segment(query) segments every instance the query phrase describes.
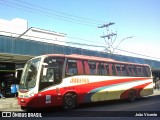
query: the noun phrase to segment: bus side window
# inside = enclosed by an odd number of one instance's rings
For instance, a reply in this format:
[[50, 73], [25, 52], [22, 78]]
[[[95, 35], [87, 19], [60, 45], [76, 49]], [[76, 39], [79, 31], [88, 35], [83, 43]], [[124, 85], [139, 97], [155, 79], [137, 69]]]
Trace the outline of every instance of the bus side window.
[[150, 76], [149, 67], [141, 67], [142, 73], [144, 78], [145, 77], [149, 77]]
[[137, 68], [138, 76], [141, 77], [143, 76], [142, 67], [138, 66]]
[[91, 75], [100, 75], [101, 73], [101, 67], [99, 62], [92, 61], [88, 61], [89, 68], [90, 74]]
[[138, 76], [136, 68], [136, 66], [132, 65], [130, 67], [131, 76], [136, 77]]
[[109, 75], [109, 65], [105, 63], [101, 63], [101, 71], [102, 75]]
[[98, 62], [96, 62], [96, 73], [97, 75], [101, 75], [101, 64]]
[[151, 75], [150, 68], [146, 66], [145, 68], [144, 66], [144, 73], [146, 77], [150, 77]]
[[116, 65], [112, 64], [112, 76], [116, 76], [117, 75], [116, 71], [115, 66]]
[[131, 76], [133, 76], [133, 72], [131, 66], [128, 66], [129, 74]]
[[67, 77], [68, 76], [77, 75], [78, 71], [77, 70], [77, 61], [75, 60], [69, 60], [67, 61], [66, 72]]
[[116, 64], [115, 67], [116, 67], [117, 75], [117, 76], [121, 76], [121, 65]]
[[88, 61], [90, 71], [90, 75], [95, 75], [96, 73], [96, 62], [89, 61], [89, 63]]
[[121, 65], [122, 72], [122, 76], [128, 76], [126, 66], [125, 65]]

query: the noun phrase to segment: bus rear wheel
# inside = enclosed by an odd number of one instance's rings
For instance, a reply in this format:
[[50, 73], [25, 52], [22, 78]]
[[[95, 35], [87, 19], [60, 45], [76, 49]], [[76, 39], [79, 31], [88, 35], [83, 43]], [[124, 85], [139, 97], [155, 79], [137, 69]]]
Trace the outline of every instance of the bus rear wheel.
[[76, 95], [71, 93], [68, 93], [64, 96], [63, 101], [63, 109], [66, 110], [72, 110], [76, 107], [77, 103], [77, 96]]
[[136, 94], [134, 90], [131, 90], [128, 95], [128, 99], [130, 102], [134, 102], [136, 98]]

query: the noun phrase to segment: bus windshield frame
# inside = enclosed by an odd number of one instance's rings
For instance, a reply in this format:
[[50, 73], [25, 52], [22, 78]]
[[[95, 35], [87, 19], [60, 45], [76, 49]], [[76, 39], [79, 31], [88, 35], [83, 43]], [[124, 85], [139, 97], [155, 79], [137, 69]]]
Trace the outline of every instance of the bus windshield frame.
[[19, 84], [19, 89], [28, 89], [26, 90], [34, 88], [36, 84], [37, 78], [37, 76], [41, 60], [41, 58], [34, 58], [36, 59], [32, 59], [28, 61], [27, 62], [25, 65], [21, 78], [20, 85]]

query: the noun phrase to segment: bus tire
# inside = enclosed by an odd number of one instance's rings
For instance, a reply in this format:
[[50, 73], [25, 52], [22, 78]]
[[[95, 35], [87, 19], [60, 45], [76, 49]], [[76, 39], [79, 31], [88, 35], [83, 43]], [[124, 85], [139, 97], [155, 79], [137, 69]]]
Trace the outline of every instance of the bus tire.
[[128, 95], [128, 98], [129, 102], [134, 102], [136, 99], [136, 92], [133, 90], [131, 90]]
[[21, 109], [27, 112], [32, 112], [32, 109], [29, 107], [27, 107], [21, 106]]
[[26, 110], [26, 107], [22, 106], [21, 105], [21, 110]]
[[66, 110], [72, 110], [76, 107], [77, 103], [77, 96], [75, 94], [71, 93], [68, 93], [64, 95], [63, 100], [63, 109]]

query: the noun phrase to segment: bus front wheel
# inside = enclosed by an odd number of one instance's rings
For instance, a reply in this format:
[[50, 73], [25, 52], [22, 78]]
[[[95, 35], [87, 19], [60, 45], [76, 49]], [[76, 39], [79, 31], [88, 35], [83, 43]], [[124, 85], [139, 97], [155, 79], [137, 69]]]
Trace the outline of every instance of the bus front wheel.
[[77, 101], [77, 99], [76, 95], [71, 93], [68, 93], [64, 96], [63, 101], [63, 109], [66, 110], [72, 110], [76, 107], [77, 103], [76, 99]]
[[21, 107], [22, 110], [26, 110], [26, 107], [22, 106]]
[[33, 110], [33, 108], [21, 106], [21, 109], [27, 112], [32, 112]]

